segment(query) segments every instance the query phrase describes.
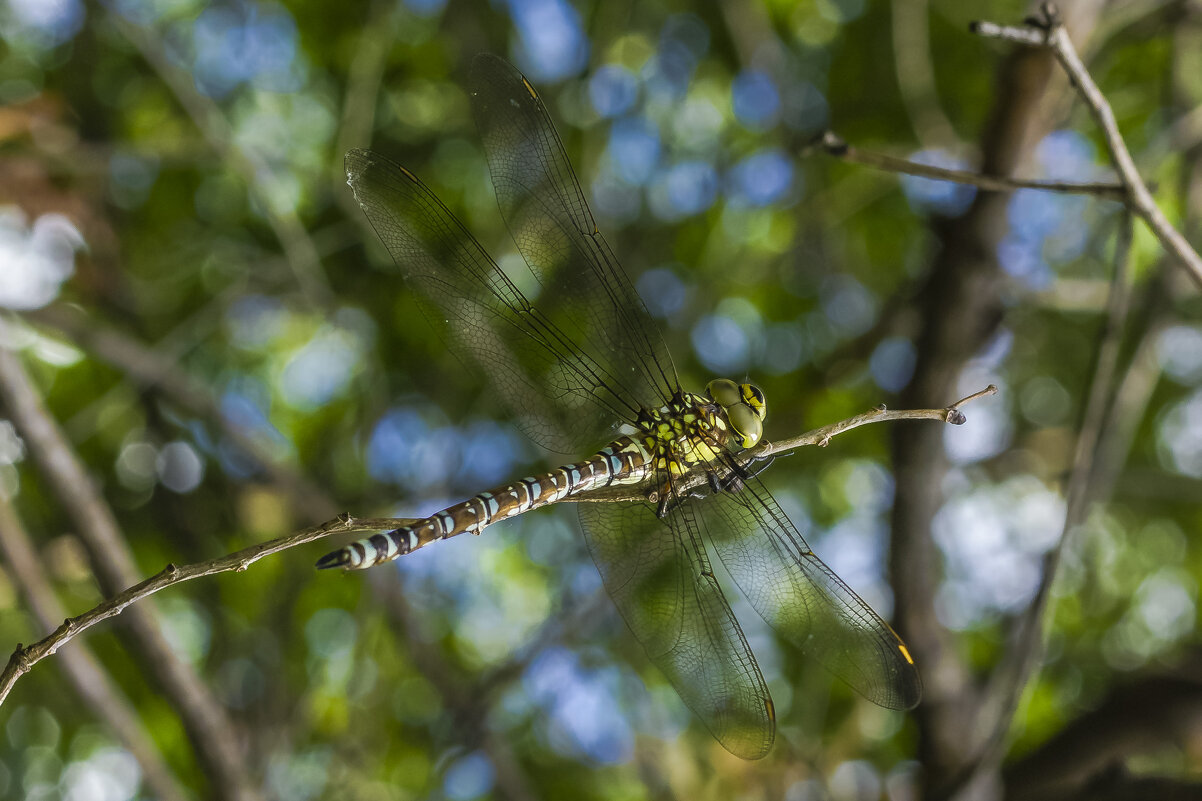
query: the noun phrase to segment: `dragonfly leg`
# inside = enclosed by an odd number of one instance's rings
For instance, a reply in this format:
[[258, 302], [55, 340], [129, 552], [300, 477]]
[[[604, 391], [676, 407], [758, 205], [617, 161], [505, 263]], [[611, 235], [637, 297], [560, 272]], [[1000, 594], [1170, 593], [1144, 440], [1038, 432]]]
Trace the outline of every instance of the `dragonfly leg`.
[[662, 519], [673, 509], [680, 505], [687, 498], [703, 498], [710, 494], [725, 492], [738, 493], [744, 488], [746, 479], [756, 476], [772, 464], [775, 456], [757, 460], [752, 470], [737, 464], [731, 464], [729, 473], [724, 477], [714, 470], [706, 471], [706, 483], [710, 492], [708, 493], [699, 488], [694, 489], [685, 496], [672, 499], [672, 494], [666, 489], [658, 493], [657, 516]]
[[658, 518], [663, 519], [667, 516], [672, 507], [671, 503], [672, 495], [670, 485], [667, 483], [658, 491], [658, 503], [656, 513]]
[[734, 465], [730, 473], [724, 480], [719, 478], [713, 473], [709, 474], [710, 483], [716, 492], [720, 491], [739, 492], [744, 488], [746, 479], [757, 476], [771, 465], [776, 457], [769, 457], [750, 464], [755, 464], [754, 469], [749, 469], [750, 465], [744, 466]]
[[759, 459], [752, 463], [757, 465], [755, 469], [751, 471], [749, 475], [753, 476], [757, 476], [766, 469], [771, 466], [777, 457], [775, 456], [771, 456]]

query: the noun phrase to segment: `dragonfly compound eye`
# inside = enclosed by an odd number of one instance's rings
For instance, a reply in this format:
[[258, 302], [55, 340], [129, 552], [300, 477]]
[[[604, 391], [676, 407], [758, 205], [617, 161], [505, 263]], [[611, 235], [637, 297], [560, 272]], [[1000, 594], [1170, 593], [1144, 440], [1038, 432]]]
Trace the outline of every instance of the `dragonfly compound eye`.
[[707, 385], [706, 393], [720, 405], [726, 408], [743, 402], [741, 391], [736, 383], [728, 379], [715, 379]]
[[757, 412], [746, 404], [740, 403], [727, 409], [728, 417], [734, 431], [740, 438], [740, 445], [745, 448], [750, 448], [761, 439], [763, 430], [761, 420]]

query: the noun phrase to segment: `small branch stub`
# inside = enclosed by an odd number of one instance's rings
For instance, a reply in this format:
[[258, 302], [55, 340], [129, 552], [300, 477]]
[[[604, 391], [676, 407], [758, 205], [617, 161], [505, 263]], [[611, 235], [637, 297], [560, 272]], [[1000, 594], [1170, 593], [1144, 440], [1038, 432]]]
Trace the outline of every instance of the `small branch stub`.
[[966, 416], [958, 408], [964, 404], [985, 396], [996, 394], [998, 390], [996, 385], [990, 384], [985, 389], [961, 399], [948, 407], [947, 406], [945, 420], [948, 424], [957, 425], [963, 425], [967, 420]]

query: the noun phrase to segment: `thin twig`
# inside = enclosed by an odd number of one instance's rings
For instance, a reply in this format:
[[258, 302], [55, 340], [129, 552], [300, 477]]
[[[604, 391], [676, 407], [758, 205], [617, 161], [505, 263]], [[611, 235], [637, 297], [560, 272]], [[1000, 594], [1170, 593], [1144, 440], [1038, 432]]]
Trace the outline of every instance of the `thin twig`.
[[987, 191], [1012, 191], [1020, 189], [1032, 189], [1056, 193], [1089, 195], [1122, 201], [1127, 199], [1127, 191], [1123, 185], [1115, 183], [1091, 183], [1027, 180], [987, 175], [924, 164], [883, 154], [862, 150], [847, 143], [835, 133], [827, 130], [813, 142], [829, 155], [848, 162], [892, 172], [971, 185]]
[[411, 519], [391, 518], [373, 518], [359, 519], [344, 515], [318, 526], [249, 547], [225, 556], [180, 567], [170, 563], [158, 573], [108, 599], [80, 616], [68, 618], [48, 636], [26, 648], [18, 644], [0, 678], [0, 705], [4, 701], [17, 680], [39, 662], [52, 654], [75, 637], [98, 623], [120, 614], [132, 605], [167, 587], [197, 578], [227, 572], [242, 572], [261, 558], [337, 533], [349, 533], [387, 530], [416, 522]]
[[1022, 27], [1004, 26], [989, 22], [974, 22], [969, 29], [979, 35], [1051, 50], [1069, 76], [1103, 133], [1110, 155], [1121, 180], [1127, 191], [1127, 201], [1133, 212], [1149, 226], [1168, 252], [1172, 253], [1198, 284], [1202, 287], [1202, 257], [1170, 222], [1157, 204], [1139, 172], [1120, 132], [1112, 109], [1080, 59], [1060, 19], [1054, 3], [1043, 3], [1040, 24]]
[[[115, 684], [86, 644], [79, 643], [61, 654], [63, 671], [83, 701], [95, 711], [97, 719], [104, 721], [137, 761], [144, 775], [147, 786], [163, 801], [185, 801], [189, 796], [160, 753], [129, 700]], [[25, 529], [4, 493], [0, 491], [0, 552], [8, 568], [8, 574], [19, 589], [33, 615], [44, 629], [50, 629], [66, 616]]]
[[987, 21], [975, 21], [970, 24], [970, 31], [985, 38], [994, 38], [1034, 47], [1045, 47], [1050, 46], [1047, 40], [1047, 32], [1037, 27], [1027, 27], [1007, 26]]
[[776, 442], [770, 442], [753, 449], [753, 458], [758, 460], [790, 451], [800, 447], [814, 445], [825, 448], [834, 436], [865, 424], [901, 420], [933, 420], [961, 426], [967, 419], [958, 408], [980, 398], [994, 394], [998, 391], [996, 386], [991, 384], [985, 388], [961, 399], [942, 409], [898, 410], [888, 410], [883, 406], [840, 422], [819, 428], [794, 438]]

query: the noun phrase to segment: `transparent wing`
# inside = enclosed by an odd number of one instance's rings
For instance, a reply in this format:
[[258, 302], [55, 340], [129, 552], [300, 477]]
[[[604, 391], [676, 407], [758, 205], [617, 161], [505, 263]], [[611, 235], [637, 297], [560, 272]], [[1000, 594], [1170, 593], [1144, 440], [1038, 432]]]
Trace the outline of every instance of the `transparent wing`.
[[572, 340], [579, 343], [607, 375], [613, 375], [637, 403], [650, 409], [662, 405], [679, 386], [675, 371], [662, 339], [647, 310], [597, 228], [561, 142], [543, 104], [530, 83], [509, 63], [491, 54], [479, 54], [473, 61], [470, 80], [472, 108], [485, 150], [501, 212], [518, 247], [548, 296], [556, 298], [557, 322]]
[[344, 159], [348, 182], [365, 214], [409, 284], [419, 292], [426, 315], [452, 351], [466, 363], [474, 363], [490, 377], [492, 385], [510, 407], [520, 427], [537, 443], [555, 451], [574, 453], [597, 444], [619, 420], [634, 420], [639, 408], [614, 377], [579, 347], [580, 338], [571, 336], [527, 300], [469, 232], [429, 189], [406, 169], [371, 151], [351, 150]]
[[589, 550], [619, 611], [653, 663], [665, 674], [680, 696], [724, 747], [741, 758], [758, 759], [765, 755], [775, 739], [775, 716], [770, 695], [743, 633], [711, 572], [703, 546], [688, 518], [687, 504], [674, 510], [662, 521], [646, 503], [579, 503], [579, 516]]
[[698, 504], [702, 525], [721, 560], [752, 605], [775, 630], [868, 699], [886, 708], [907, 709], [914, 707], [921, 698], [921, 680], [904, 644], [895, 632], [814, 553], [757, 477], [745, 476], [740, 491], [715, 493]]

